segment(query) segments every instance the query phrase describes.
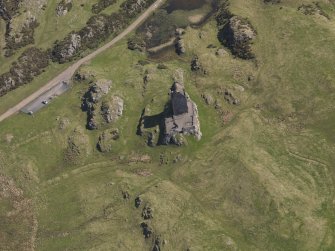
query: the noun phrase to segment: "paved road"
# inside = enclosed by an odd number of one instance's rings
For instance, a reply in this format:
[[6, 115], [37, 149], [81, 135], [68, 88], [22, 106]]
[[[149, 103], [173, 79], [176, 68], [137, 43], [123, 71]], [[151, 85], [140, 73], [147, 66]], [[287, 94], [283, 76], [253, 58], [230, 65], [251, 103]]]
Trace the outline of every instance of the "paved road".
[[142, 22], [148, 18], [156, 9], [160, 7], [165, 0], [157, 0], [154, 4], [149, 7], [145, 12], [121, 33], [107, 44], [101, 47], [85, 57], [81, 59], [69, 67], [34, 93], [23, 100], [18, 104], [10, 109], [0, 116], [0, 122], [14, 114], [18, 112], [24, 107], [31, 102], [36, 99], [44, 93], [52, 88], [62, 81], [68, 82], [72, 77], [76, 70], [83, 64], [89, 61], [98, 55], [118, 42], [139, 26]]
[[44, 93], [37, 98], [35, 99], [19, 111], [29, 114], [32, 112], [33, 113], [35, 113], [46, 106], [48, 104], [44, 101], [50, 102], [56, 97], [62, 94], [68, 90], [69, 88], [69, 84], [62, 82], [59, 83], [48, 91]]

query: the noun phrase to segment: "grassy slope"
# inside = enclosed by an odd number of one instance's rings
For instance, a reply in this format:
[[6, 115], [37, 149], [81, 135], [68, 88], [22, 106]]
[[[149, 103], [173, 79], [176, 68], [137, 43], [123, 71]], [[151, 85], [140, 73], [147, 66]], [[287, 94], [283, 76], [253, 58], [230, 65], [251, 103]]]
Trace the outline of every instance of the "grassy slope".
[[[38, 19], [39, 25], [35, 31], [35, 46], [46, 49], [51, 47], [56, 40], [61, 40], [70, 32], [74, 30], [78, 30], [84, 26], [89, 18], [94, 14], [91, 11], [91, 6], [98, 1], [95, 0], [85, 1], [84, 0], [73, 2], [72, 10], [65, 16], [57, 17], [55, 10], [59, 1], [54, 0], [49, 2], [46, 9]], [[29, 84], [21, 87], [0, 98], [0, 113], [4, 112], [11, 107], [16, 104], [28, 95], [34, 92], [42, 86], [49, 80], [62, 71], [67, 68], [69, 64], [60, 65], [52, 62], [51, 65], [47, 68], [43, 74], [36, 78]], [[19, 49], [16, 54], [9, 58], [5, 58], [1, 52], [0, 57], [0, 74], [8, 71], [11, 65], [20, 55], [24, 50], [27, 47]], [[119, 0], [117, 3], [104, 10], [103, 13], [110, 14], [118, 10], [119, 6], [124, 0]], [[4, 32], [4, 25], [2, 21], [0, 31], [1, 37], [3, 37], [2, 32]]]
[[[258, 69], [253, 63], [234, 59], [229, 55], [217, 57], [214, 49], [207, 49], [208, 44], [217, 44], [214, 21], [208, 24], [201, 30], [207, 39], [199, 39], [199, 30], [188, 29], [185, 40], [189, 52], [180, 61], [174, 57], [167, 63], [169, 70], [157, 70], [155, 61], [143, 67], [135, 65], [144, 55], [128, 51], [124, 42], [95, 59], [84, 68], [95, 72], [100, 77], [114, 80], [111, 93], [125, 99], [125, 114], [114, 126], [121, 130], [121, 138], [111, 154], [102, 155], [94, 151], [99, 132], [86, 132], [90, 139], [91, 154], [79, 165], [69, 165], [62, 160], [67, 138], [75, 127], [85, 125], [85, 114], [80, 111], [80, 98], [88, 87], [84, 84], [77, 84], [71, 90], [33, 118], [19, 115], [0, 124], [2, 171], [13, 178], [35, 201], [39, 225], [37, 247], [41, 250], [82, 249], [101, 250], [149, 250], [152, 244], [151, 240], [145, 241], [140, 230], [141, 210], [134, 207], [133, 198], [141, 194], [145, 202], [150, 204], [154, 210], [154, 218], [151, 223], [156, 233], [167, 241], [164, 250], [223, 250], [294, 250], [334, 250], [334, 162], [335, 143], [332, 133], [335, 117], [330, 115], [333, 108], [335, 74], [332, 70], [334, 46], [331, 42], [334, 34], [331, 28], [335, 23], [311, 16], [305, 16], [296, 11], [298, 4], [284, 3], [282, 9], [274, 5], [265, 6], [255, 0], [243, 1], [232, 1], [232, 12], [249, 18], [259, 33], [254, 48], [258, 61]], [[188, 137], [188, 146], [180, 148], [172, 147], [147, 148], [142, 139], [134, 134], [141, 111], [153, 98], [159, 112], [166, 98], [172, 75], [176, 68], [184, 68], [187, 92], [198, 105], [203, 138], [199, 143]], [[224, 126], [214, 107], [205, 105], [201, 98], [203, 92], [218, 98], [224, 109], [234, 113], [233, 120]], [[231, 107], [217, 93], [217, 88], [231, 88], [242, 101], [241, 107]], [[198, 54], [202, 63], [209, 71], [209, 75], [204, 77], [192, 74], [188, 68], [192, 54]], [[130, 157], [146, 154], [152, 157], [152, 163], [125, 163]], [[143, 72], [149, 69], [152, 77], [143, 96]], [[70, 119], [67, 129], [59, 130], [57, 116]], [[137, 171], [145, 169], [153, 174], [147, 177], [137, 175]], [[124, 201], [121, 193], [126, 189], [131, 195], [131, 200]], [[159, 166], [160, 153], [170, 163]], [[14, 136], [12, 143], [5, 143], [4, 139], [9, 133]], [[179, 153], [183, 159], [175, 164], [172, 160]], [[254, 75], [253, 81], [246, 81], [249, 75]], [[242, 93], [237, 85], [245, 87]]]

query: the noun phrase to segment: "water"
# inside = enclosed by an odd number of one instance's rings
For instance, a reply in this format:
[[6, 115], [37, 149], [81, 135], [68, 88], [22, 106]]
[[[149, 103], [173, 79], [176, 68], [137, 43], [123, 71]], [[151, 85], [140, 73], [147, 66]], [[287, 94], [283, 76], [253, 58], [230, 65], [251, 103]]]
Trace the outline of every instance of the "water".
[[[144, 39], [148, 48], [152, 48], [168, 42], [171, 38], [175, 37], [175, 32], [176, 28], [185, 28], [188, 26], [195, 28], [201, 27], [212, 15], [215, 11], [216, 7], [216, 0], [168, 0], [167, 3], [150, 18], [139, 27], [136, 34]], [[174, 45], [155, 52], [151, 52], [149, 56], [152, 59], [164, 59], [168, 60], [174, 56], [175, 56], [174, 49], [175, 51]]]
[[166, 8], [165, 6], [165, 10], [169, 13], [171, 13], [176, 10], [193, 10], [198, 9], [202, 7], [209, 2], [207, 1], [209, 0], [171, 0], [167, 2], [169, 3], [168, 4]]

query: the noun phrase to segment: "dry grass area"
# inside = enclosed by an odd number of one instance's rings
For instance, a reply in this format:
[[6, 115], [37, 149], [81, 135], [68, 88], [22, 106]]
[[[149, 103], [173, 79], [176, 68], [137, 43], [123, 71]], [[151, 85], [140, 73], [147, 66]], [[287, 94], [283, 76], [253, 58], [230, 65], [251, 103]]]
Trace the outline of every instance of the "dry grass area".
[[[320, 4], [332, 19], [328, 20], [300, 13], [296, 10], [302, 2], [283, 1], [280, 5], [266, 5], [257, 0], [231, 1], [231, 8], [234, 13], [248, 18], [258, 32], [252, 47], [257, 58], [253, 62], [236, 59], [228, 51], [216, 53], [221, 46], [217, 39], [216, 23], [212, 20], [199, 29], [187, 28], [184, 37], [187, 53], [180, 57], [171, 52], [168, 57], [149, 59], [144, 54], [127, 50], [126, 40], [85, 65], [82, 70], [95, 74], [98, 79], [109, 79], [113, 81], [110, 94], [122, 97], [125, 104], [123, 116], [112, 125], [105, 125], [97, 131], [85, 131], [86, 114], [80, 110], [81, 99], [88, 88], [88, 82], [75, 83], [69, 92], [55, 100], [33, 117], [20, 114], [0, 124], [0, 180], [0, 216], [7, 224], [0, 228], [0, 243], [6, 249], [29, 250], [35, 242], [35, 250], [152, 250], [156, 238], [160, 237], [162, 250], [291, 250], [335, 250], [335, 218], [334, 163], [335, 143], [333, 133], [335, 123], [333, 103], [335, 86], [333, 30], [334, 22], [333, 4], [325, 1]], [[186, 146], [178, 147], [170, 146], [148, 147], [142, 137], [136, 135], [136, 128], [143, 108], [149, 106], [152, 114], [161, 113], [168, 98], [168, 92], [176, 69], [183, 69], [187, 92], [198, 105], [203, 136], [200, 142], [188, 136]], [[102, 154], [95, 149], [100, 133], [109, 127], [119, 129], [120, 137], [110, 153]], [[64, 158], [69, 150], [69, 140], [79, 144], [81, 154], [77, 161], [71, 162]], [[195, 54], [208, 74], [195, 73], [190, 70], [190, 63]], [[225, 88], [240, 100], [240, 105], [229, 104], [224, 97]], [[145, 239], [141, 225], [144, 221], [152, 231], [150, 238]], [[143, 219], [143, 211], [147, 207], [152, 208], [152, 218]], [[134, 200], [139, 196], [142, 202], [137, 208]], [[143, 78], [147, 73], [149, 77], [145, 89]], [[164, 63], [166, 69], [157, 69], [158, 63]], [[204, 94], [213, 98], [213, 102], [204, 99]], [[147, 60], [148, 64], [138, 64], [139, 60]]]

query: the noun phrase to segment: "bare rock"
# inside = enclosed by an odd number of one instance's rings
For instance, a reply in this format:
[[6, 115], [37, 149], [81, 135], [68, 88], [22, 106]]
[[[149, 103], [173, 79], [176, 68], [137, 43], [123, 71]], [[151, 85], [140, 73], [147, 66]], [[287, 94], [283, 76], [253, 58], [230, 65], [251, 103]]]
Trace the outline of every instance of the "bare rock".
[[153, 209], [152, 211], [151, 207], [147, 206], [145, 206], [142, 211], [142, 215], [143, 219], [148, 220], [148, 219], [152, 219], [153, 217]]
[[107, 80], [99, 80], [94, 84], [89, 87], [89, 89], [84, 95], [82, 99], [82, 110], [87, 112], [87, 127], [89, 130], [93, 130], [97, 129], [99, 125], [97, 115], [98, 115], [97, 108], [99, 104], [102, 99], [109, 91], [111, 83], [111, 81]]
[[63, 0], [57, 5], [56, 10], [57, 17], [58, 16], [63, 16], [67, 14], [72, 8], [72, 0]]
[[135, 207], [138, 208], [140, 207], [142, 203], [142, 198], [141, 200], [140, 196], [137, 196], [135, 199]]
[[161, 241], [159, 236], [158, 235], [155, 239], [154, 244], [152, 251], [161, 251]]
[[224, 98], [229, 104], [238, 105], [240, 104], [240, 100], [234, 96], [232, 92], [231, 91], [226, 89], [225, 91], [224, 89]]
[[153, 232], [152, 228], [147, 224], [148, 223], [142, 222], [140, 225], [142, 229], [142, 232], [144, 236], [146, 239], [150, 238], [153, 233]]
[[203, 68], [198, 57], [199, 56], [195, 56], [192, 58], [191, 65], [191, 70], [194, 71], [198, 71], [203, 70]]
[[113, 96], [110, 101], [106, 101], [102, 103], [101, 109], [101, 113], [104, 119], [107, 123], [112, 123], [116, 121], [122, 116], [124, 107], [124, 100], [117, 96]]
[[222, 48], [218, 49], [217, 49], [215, 53], [217, 56], [222, 57], [227, 54], [226, 50]]
[[186, 53], [186, 49], [184, 41], [182, 38], [178, 38], [175, 46], [177, 54], [180, 55], [181, 55]]
[[255, 57], [251, 50], [251, 45], [252, 41], [256, 36], [256, 32], [249, 21], [245, 19], [238, 16], [234, 16], [229, 19], [228, 23], [222, 28], [222, 29], [219, 33], [219, 38], [222, 43], [231, 50], [232, 54], [240, 58], [245, 59], [251, 59]]
[[201, 95], [207, 105], [213, 105], [215, 102], [215, 100], [210, 94], [206, 93]]
[[130, 195], [128, 191], [122, 191], [122, 195], [124, 200], [129, 200], [130, 199]]

